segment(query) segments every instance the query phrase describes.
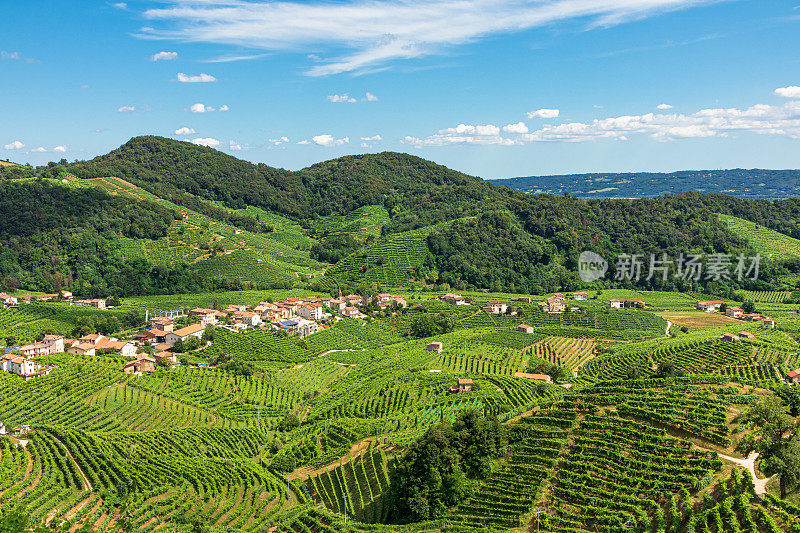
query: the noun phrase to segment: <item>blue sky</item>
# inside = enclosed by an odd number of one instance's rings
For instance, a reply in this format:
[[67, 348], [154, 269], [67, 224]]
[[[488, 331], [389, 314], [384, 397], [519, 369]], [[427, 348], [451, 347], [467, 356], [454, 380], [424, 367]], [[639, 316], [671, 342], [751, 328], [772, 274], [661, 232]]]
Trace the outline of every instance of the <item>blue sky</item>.
[[292, 169], [342, 155], [390, 150], [408, 152], [484, 178], [556, 173], [746, 167], [800, 168], [800, 0], [456, 0], [246, 2], [239, 0], [181, 0], [110, 2], [6, 1], [0, 29], [0, 158], [37, 164], [60, 159], [86, 159], [107, 152], [136, 135], [156, 134], [210, 145], [241, 158]]

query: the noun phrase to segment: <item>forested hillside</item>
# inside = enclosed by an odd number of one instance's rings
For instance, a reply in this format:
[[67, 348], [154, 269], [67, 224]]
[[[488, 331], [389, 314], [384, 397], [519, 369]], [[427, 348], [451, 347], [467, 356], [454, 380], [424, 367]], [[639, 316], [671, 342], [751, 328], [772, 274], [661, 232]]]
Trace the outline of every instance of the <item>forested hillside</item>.
[[19, 288], [49, 292], [71, 287], [86, 295], [118, 294], [121, 290], [128, 294], [156, 294], [172, 290], [196, 290], [207, 285], [182, 266], [171, 268], [164, 266], [158, 268], [143, 261], [127, 261], [120, 257], [120, 238], [139, 239], [156, 239], [165, 235], [168, 227], [177, 214], [151, 202], [113, 197], [97, 189], [73, 189], [44, 182], [28, 182], [0, 181], [0, 235], [3, 245], [0, 249], [0, 288], [11, 290]]
[[[673, 258], [683, 253], [740, 255], [763, 251], [763, 244], [719, 219], [719, 215], [733, 216], [791, 237], [800, 238], [800, 201], [792, 199], [776, 201], [748, 200], [728, 195], [692, 192], [631, 200], [583, 200], [569, 195], [523, 194], [406, 154], [386, 153], [341, 157], [294, 172], [239, 160], [213, 149], [163, 137], [136, 137], [110, 153], [92, 160], [37, 168], [9, 167], [0, 170], [0, 177], [30, 187], [35, 178], [102, 187], [115, 175], [140, 193], [109, 189], [110, 194], [130, 194], [133, 199], [145, 198], [184, 212], [192, 232], [198, 229], [209, 234], [201, 241], [186, 240], [184, 230], [172, 223], [166, 246], [179, 244], [199, 283], [301, 283], [324, 263], [334, 264], [317, 287], [333, 290], [340, 286], [354, 290], [364, 284], [400, 285], [411, 279], [423, 284], [447, 284], [452, 287], [535, 292], [576, 289], [583, 286], [577, 276], [578, 254], [591, 249], [612, 263], [607, 279], [596, 286], [614, 286], [614, 257], [620, 254], [667, 254]], [[760, 282], [688, 280], [675, 278], [625, 281], [624, 286], [663, 290], [705, 290], [727, 294], [736, 289], [769, 290], [785, 288], [779, 280], [800, 273], [800, 260], [790, 253], [769, 257], [761, 269]], [[133, 233], [131, 228], [113, 227], [111, 233], [143, 242], [141, 246], [125, 241], [126, 252], [142, 256], [152, 267], [163, 262], [173, 268], [182, 269], [175, 256], [145, 252], [161, 246], [164, 235]], [[27, 275], [25, 264], [12, 268], [22, 280], [42, 279], [53, 273]], [[267, 241], [248, 239], [233, 239], [238, 231], [267, 235]], [[88, 287], [73, 282], [89, 273], [65, 272], [74, 287]], [[79, 212], [83, 225], [92, 226], [90, 212]], [[292, 227], [291, 232], [272, 235], [276, 226]], [[10, 221], [23, 223], [9, 206]], [[291, 248], [273, 246], [267, 242], [291, 243]], [[240, 229], [225, 232], [217, 224]]]

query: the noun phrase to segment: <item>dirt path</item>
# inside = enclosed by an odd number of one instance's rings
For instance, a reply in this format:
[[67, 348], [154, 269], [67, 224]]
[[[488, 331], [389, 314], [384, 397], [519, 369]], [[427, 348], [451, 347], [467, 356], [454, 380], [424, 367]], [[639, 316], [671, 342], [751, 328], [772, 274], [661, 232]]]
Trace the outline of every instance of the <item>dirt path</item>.
[[728, 456], [722, 454], [718, 454], [720, 458], [734, 463], [747, 469], [752, 476], [756, 494], [763, 498], [766, 493], [766, 486], [768, 482], [772, 480], [774, 476], [769, 478], [761, 479], [758, 478], [755, 472], [755, 462], [759, 455], [757, 452], [753, 452], [745, 459], [739, 459]]
[[672, 321], [671, 323], [668, 319], [667, 322], [665, 333], [665, 337], [669, 337], [670, 333], [670, 330], [672, 326]]

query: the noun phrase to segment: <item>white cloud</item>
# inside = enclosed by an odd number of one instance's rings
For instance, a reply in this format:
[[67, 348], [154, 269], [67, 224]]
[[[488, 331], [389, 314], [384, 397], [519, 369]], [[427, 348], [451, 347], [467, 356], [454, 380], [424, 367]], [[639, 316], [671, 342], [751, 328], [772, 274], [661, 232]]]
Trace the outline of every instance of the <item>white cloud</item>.
[[546, 119], [557, 118], [561, 112], [557, 109], [551, 109], [543, 108], [538, 110], [525, 113], [529, 119], [539, 118]]
[[31, 152], [38, 153], [44, 153], [48, 151], [43, 147], [40, 146], [31, 150]]
[[719, 0], [358, 0], [344, 2], [312, 1], [248, 2], [233, 0], [207, 0], [199, 1], [167, 0], [167, 5], [147, 10], [143, 15], [161, 28], [142, 28], [140, 37], [146, 38], [219, 44], [269, 51], [290, 51], [345, 50], [344, 54], [319, 60], [305, 72], [309, 75], [320, 76], [349, 72], [369, 72], [392, 61], [447, 53], [451, 47], [469, 44], [494, 35], [514, 33], [567, 21], [578, 21], [590, 28], [610, 26], [659, 14], [706, 4]]
[[17, 140], [3, 146], [7, 150], [16, 150], [21, 149], [25, 147], [25, 144]]
[[66, 146], [62, 145], [60, 145], [53, 148], [54, 153], [55, 152], [65, 153], [67, 150]]
[[272, 138], [268, 139], [268, 142], [275, 146], [276, 146], [287, 143], [290, 141], [288, 137], [284, 136], [277, 138]]
[[239, 144], [232, 140], [229, 143], [229, 149], [232, 151], [239, 151], [243, 150], [243, 146]]
[[624, 141], [636, 136], [644, 136], [659, 141], [696, 138], [725, 137], [741, 133], [782, 136], [800, 140], [800, 100], [792, 100], [781, 106], [757, 104], [747, 108], [713, 108], [703, 109], [691, 114], [661, 114], [627, 115], [597, 119], [590, 122], [576, 122], [547, 125], [537, 130], [525, 133], [503, 127], [504, 135], [500, 135], [494, 126], [471, 126], [462, 124], [454, 128], [443, 129], [427, 137], [407, 136], [403, 142], [417, 146], [442, 146], [462, 144], [483, 144], [514, 145], [538, 142], [582, 142], [607, 139]]
[[382, 141], [383, 140], [381, 136], [382, 135], [377, 134], [376, 135], [369, 137], [361, 137], [360, 139], [363, 141], [371, 142], [375, 142]]
[[201, 113], [212, 112], [216, 109], [210, 106], [207, 106], [201, 103], [195, 103], [190, 107], [190, 111], [193, 113]]
[[194, 144], [210, 147], [215, 147], [220, 145], [220, 141], [213, 138], [196, 138], [190, 141]]
[[369, 92], [366, 92], [365, 97], [366, 101], [378, 101], [379, 99], [377, 96]]
[[119, 9], [126, 10], [128, 6], [127, 7], [127, 3], [123, 2], [118, 2], [111, 5]]
[[208, 74], [202, 73], [198, 75], [187, 75], [183, 73], [177, 73], [177, 81], [183, 83], [200, 83], [215, 82], [218, 80], [213, 76]]
[[296, 143], [299, 145], [307, 145], [311, 144], [311, 142], [307, 140], [302, 140]]
[[358, 101], [354, 98], [349, 96], [346, 92], [345, 94], [335, 94], [327, 96], [328, 101], [335, 103], [354, 103]]
[[175, 52], [162, 51], [155, 54], [151, 55], [150, 59], [154, 62], [161, 60], [167, 61], [176, 59], [179, 53]]
[[349, 138], [345, 137], [338, 139], [329, 134], [323, 134], [312, 137], [312, 141], [316, 144], [321, 146], [330, 147], [343, 145], [349, 143]]
[[512, 133], [528, 133], [529, 129], [523, 122], [520, 122], [516, 124], [508, 124], [502, 128], [503, 132]]
[[0, 52], [0, 59], [20, 60], [22, 57], [20, 53], [16, 51], [14, 52], [8, 52], [4, 50]]
[[774, 92], [775, 95], [787, 98], [800, 98], [800, 86], [789, 86], [776, 89]]
[[662, 110], [668, 110], [673, 108], [673, 106], [669, 104], [662, 103], [657, 106], [657, 109]]
[[135, 111], [136, 107], [134, 106], [120, 106], [117, 111], [119, 113], [126, 113]]
[[222, 105], [221, 107], [220, 105], [219, 111], [222, 112], [228, 111], [230, 109], [228, 105]]
[[174, 132], [175, 135], [180, 135], [184, 136], [187, 135], [194, 134], [197, 132], [192, 128], [186, 127], [177, 128]]

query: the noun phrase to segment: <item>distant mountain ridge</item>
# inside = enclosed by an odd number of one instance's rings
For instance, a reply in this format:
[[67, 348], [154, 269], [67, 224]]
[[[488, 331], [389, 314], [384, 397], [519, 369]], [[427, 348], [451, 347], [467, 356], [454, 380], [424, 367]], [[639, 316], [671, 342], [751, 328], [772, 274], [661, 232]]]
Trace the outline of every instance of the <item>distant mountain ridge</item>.
[[558, 194], [568, 193], [579, 198], [641, 198], [688, 191], [708, 193], [721, 193], [749, 199], [783, 199], [800, 197], [800, 170], [738, 169], [723, 170], [689, 170], [666, 173], [633, 172], [629, 173], [596, 173], [532, 176], [492, 180], [491, 183], [531, 194], [543, 193]]

